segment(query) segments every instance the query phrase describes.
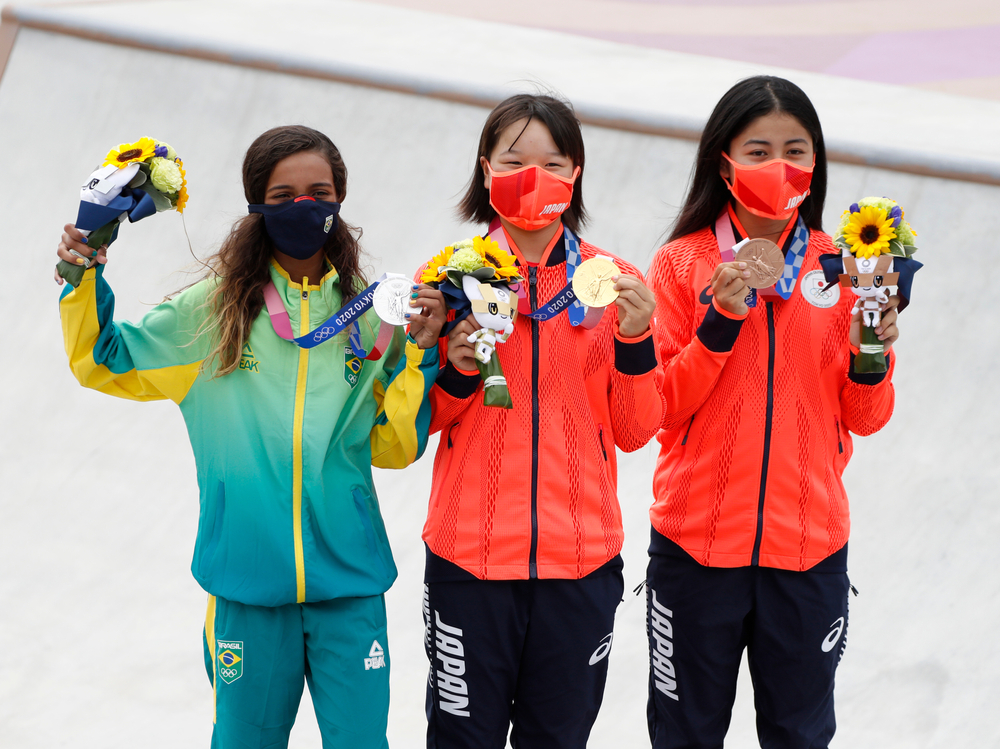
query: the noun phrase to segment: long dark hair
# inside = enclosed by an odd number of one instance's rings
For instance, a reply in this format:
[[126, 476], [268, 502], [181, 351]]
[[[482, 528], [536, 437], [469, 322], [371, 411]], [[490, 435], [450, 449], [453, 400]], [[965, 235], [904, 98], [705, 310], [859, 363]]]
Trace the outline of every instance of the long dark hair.
[[582, 189], [585, 159], [584, 145], [580, 122], [570, 104], [551, 95], [531, 94], [518, 94], [505, 99], [492, 110], [483, 127], [473, 173], [465, 194], [458, 207], [459, 216], [465, 220], [483, 224], [491, 222], [497, 214], [490, 203], [489, 192], [484, 186], [485, 175], [481, 162], [481, 156], [489, 160], [503, 131], [518, 120], [536, 118], [546, 125], [559, 151], [581, 170], [575, 182], [570, 206], [562, 215], [562, 222], [576, 234], [586, 223], [587, 217], [583, 202]]
[[670, 241], [702, 229], [712, 224], [732, 197], [719, 172], [723, 152], [728, 152], [731, 141], [759, 117], [774, 113], [787, 114], [798, 120], [812, 137], [815, 161], [809, 195], [799, 207], [799, 214], [809, 228], [820, 230], [827, 185], [827, 163], [824, 139], [818, 116], [810, 100], [800, 88], [788, 80], [772, 76], [756, 76], [739, 81], [720, 99], [704, 128], [697, 153], [693, 180], [682, 209], [669, 236]]
[[[216, 376], [228, 374], [237, 368], [252, 325], [264, 306], [263, 290], [270, 279], [269, 267], [273, 252], [273, 244], [265, 229], [264, 218], [261, 214], [249, 214], [236, 222], [217, 253], [207, 261], [219, 282], [208, 301], [212, 310], [204, 330], [214, 332], [214, 347], [206, 362], [217, 358]], [[299, 152], [314, 151], [325, 157], [330, 163], [337, 197], [342, 202], [347, 194], [347, 171], [339, 150], [326, 135], [306, 126], [282, 126], [266, 131], [250, 145], [243, 162], [242, 173], [245, 196], [249, 204], [263, 203], [268, 182], [275, 166], [283, 159]], [[359, 267], [362, 252], [358, 241], [362, 232], [341, 219], [324, 245], [325, 256], [337, 271], [341, 295], [347, 299], [367, 284]]]

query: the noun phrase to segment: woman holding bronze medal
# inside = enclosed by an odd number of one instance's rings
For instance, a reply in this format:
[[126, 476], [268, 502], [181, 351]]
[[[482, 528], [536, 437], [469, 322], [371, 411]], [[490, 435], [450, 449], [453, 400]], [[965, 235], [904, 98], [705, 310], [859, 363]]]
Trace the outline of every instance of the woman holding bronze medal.
[[[664, 378], [665, 412], [655, 479], [647, 597], [650, 656], [649, 729], [655, 749], [722, 746], [729, 724], [742, 652], [746, 648], [754, 687], [760, 745], [796, 749], [827, 747], [835, 729], [833, 702], [834, 675], [846, 642], [849, 582], [847, 575], [848, 503], [841, 477], [852, 452], [852, 434], [871, 435], [887, 423], [893, 409], [892, 358], [888, 373], [855, 375], [851, 364], [860, 344], [859, 316], [851, 316], [852, 294], [816, 293], [821, 254], [840, 254], [820, 225], [826, 189], [826, 154], [820, 122], [808, 97], [788, 80], [760, 76], [741, 81], [721, 98], [701, 137], [692, 186], [667, 245], [656, 253], [649, 276], [657, 298], [657, 346]], [[876, 333], [889, 346], [898, 338], [895, 304], [891, 302]]]
[[[112, 320], [114, 297], [105, 277], [107, 247], [91, 248], [75, 225], [67, 225], [57, 252], [63, 261], [88, 265], [76, 288], [68, 285], [59, 303], [71, 369], [83, 385], [131, 400], [171, 399], [179, 405], [187, 425], [197, 463], [201, 513], [191, 572], [210, 595], [204, 633], [205, 662], [213, 692], [213, 747], [286, 747], [305, 681], [309, 686], [325, 747], [386, 748], [390, 663], [383, 595], [397, 576], [372, 482], [371, 467], [402, 468], [420, 456], [426, 444], [430, 414], [427, 393], [438, 371], [437, 338], [445, 317], [441, 292], [404, 282], [403, 299], [410, 299], [409, 336], [346, 300], [367, 298], [356, 229], [339, 219], [348, 175], [339, 151], [328, 137], [308, 127], [275, 127], [257, 138], [245, 154], [242, 177], [250, 214], [237, 221], [217, 254], [208, 261], [209, 276], [155, 307], [138, 324]], [[391, 288], [386, 306], [401, 309]]]
[[472, 178], [460, 208], [463, 217], [488, 225], [487, 239], [516, 258], [521, 282], [512, 333], [491, 354], [500, 357], [512, 408], [488, 406], [475, 364], [477, 323], [465, 316], [448, 334], [446, 363], [431, 393], [434, 412], [431, 429], [441, 431], [424, 539], [427, 545], [425, 584], [426, 647], [431, 666], [427, 697], [428, 747], [504, 747], [509, 733], [518, 749], [584, 747], [603, 697], [615, 612], [623, 591], [621, 551], [623, 531], [616, 489], [616, 446], [629, 452], [647, 443], [658, 430], [662, 409], [650, 321], [655, 299], [636, 269], [577, 238], [585, 217], [582, 192], [584, 145], [579, 122], [569, 105], [550, 96], [518, 95], [499, 103], [485, 121]]

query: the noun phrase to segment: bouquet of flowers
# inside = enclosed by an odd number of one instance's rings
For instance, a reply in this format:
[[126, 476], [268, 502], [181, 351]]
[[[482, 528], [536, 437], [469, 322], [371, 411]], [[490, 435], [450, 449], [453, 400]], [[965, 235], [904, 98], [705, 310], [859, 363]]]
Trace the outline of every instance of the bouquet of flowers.
[[[188, 198], [186, 176], [182, 161], [168, 144], [144, 136], [134, 143], [120, 145], [108, 153], [101, 167], [95, 170], [81, 188], [80, 203], [76, 225], [88, 239], [88, 244], [95, 250], [116, 240], [119, 225], [126, 219], [134, 222], [160, 211], [175, 210], [182, 214]], [[61, 260], [57, 267], [61, 276], [74, 287], [78, 286], [85, 270], [91, 266], [90, 258], [80, 258], [87, 263], [78, 266]]]
[[916, 251], [915, 240], [916, 233], [905, 220], [905, 214], [897, 203], [887, 198], [867, 197], [853, 204], [843, 214], [832, 242], [843, 252], [839, 280], [843, 287], [850, 288], [857, 297], [852, 314], [862, 313], [860, 354], [855, 358], [855, 371], [859, 373], [886, 372], [884, 345], [874, 333], [889, 297], [888, 287], [897, 285], [900, 298], [899, 311], [908, 303], [910, 282], [913, 274], [922, 264], [909, 260]]
[[484, 405], [512, 409], [512, 401], [498, 357], [494, 355], [496, 345], [505, 342], [512, 332], [517, 309], [517, 295], [509, 285], [523, 281], [516, 264], [516, 258], [504, 252], [493, 238], [476, 237], [447, 247], [430, 261], [422, 272], [420, 280], [443, 292], [451, 308], [456, 312], [455, 319], [446, 328], [445, 333], [449, 331], [461, 320], [471, 314], [480, 328], [467, 339], [476, 343], [475, 355], [477, 367], [484, 382]]

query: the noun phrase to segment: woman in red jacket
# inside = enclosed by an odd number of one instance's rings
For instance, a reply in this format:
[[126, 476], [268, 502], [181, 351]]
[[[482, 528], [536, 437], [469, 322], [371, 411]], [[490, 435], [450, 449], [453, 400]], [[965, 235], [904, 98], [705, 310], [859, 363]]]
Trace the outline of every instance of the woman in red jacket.
[[[720, 99], [702, 134], [692, 186], [667, 245], [656, 253], [649, 275], [657, 300], [656, 343], [664, 377], [665, 411], [655, 478], [647, 597], [650, 656], [649, 728], [653, 747], [721, 747], [728, 728], [742, 652], [746, 648], [754, 686], [758, 733], [762, 746], [787, 748], [826, 747], [834, 732], [833, 676], [846, 642], [848, 503], [841, 477], [852, 452], [852, 434], [871, 435], [887, 423], [893, 409], [892, 355], [888, 373], [857, 375], [851, 365], [860, 340], [858, 318], [850, 315], [854, 296], [826, 287], [818, 257], [837, 251], [820, 226], [826, 187], [826, 154], [819, 120], [808, 97], [789, 80], [760, 76], [741, 81]], [[748, 285], [752, 272], [746, 263], [725, 260], [734, 243], [748, 237], [770, 239], [784, 251], [784, 267], [775, 287], [754, 292]], [[894, 296], [877, 332], [889, 346], [898, 338]]]
[[636, 451], [656, 434], [662, 413], [650, 320], [655, 301], [637, 269], [616, 258], [618, 298], [595, 327], [574, 324], [581, 310], [565, 311], [543, 322], [529, 317], [566, 287], [568, 274], [581, 262], [604, 252], [576, 238], [585, 218], [582, 192], [584, 145], [579, 122], [568, 105], [550, 96], [518, 95], [499, 103], [485, 123], [473, 176], [460, 208], [464, 218], [487, 224], [492, 237], [516, 256], [528, 290], [510, 338], [497, 348], [514, 408], [486, 407], [468, 336], [479, 327], [466, 317], [449, 334], [446, 363], [432, 391], [432, 431], [441, 430], [424, 539], [427, 546], [425, 585], [426, 646], [431, 666], [427, 697], [428, 747], [505, 747], [508, 730], [517, 749], [584, 747], [602, 700], [616, 608], [622, 593], [622, 519], [616, 491], [616, 448]]

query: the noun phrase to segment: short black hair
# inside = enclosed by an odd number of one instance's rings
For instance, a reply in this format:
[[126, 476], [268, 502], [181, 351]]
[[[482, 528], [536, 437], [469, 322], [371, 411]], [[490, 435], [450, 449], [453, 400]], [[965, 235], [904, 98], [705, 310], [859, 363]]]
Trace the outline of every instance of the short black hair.
[[760, 117], [773, 113], [787, 114], [798, 120], [812, 137], [815, 161], [809, 195], [799, 207], [799, 214], [810, 229], [822, 230], [822, 216], [827, 186], [827, 161], [822, 129], [815, 109], [806, 94], [795, 84], [783, 78], [771, 76], [755, 76], [737, 82], [718, 102], [703, 130], [699, 145], [692, 184], [668, 241], [696, 232], [712, 224], [732, 197], [719, 172], [723, 152], [728, 153], [730, 142]]
[[583, 201], [582, 190], [585, 155], [581, 126], [570, 103], [547, 94], [518, 94], [505, 99], [492, 110], [484, 124], [472, 177], [458, 208], [459, 215], [464, 220], [487, 224], [497, 216], [490, 202], [489, 191], [484, 187], [485, 175], [481, 162], [481, 156], [489, 160], [502, 132], [518, 120], [536, 118], [546, 125], [559, 151], [581, 170], [575, 182], [570, 205], [562, 215], [563, 224], [577, 235], [587, 219]]

